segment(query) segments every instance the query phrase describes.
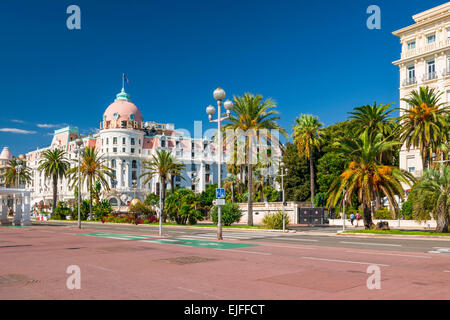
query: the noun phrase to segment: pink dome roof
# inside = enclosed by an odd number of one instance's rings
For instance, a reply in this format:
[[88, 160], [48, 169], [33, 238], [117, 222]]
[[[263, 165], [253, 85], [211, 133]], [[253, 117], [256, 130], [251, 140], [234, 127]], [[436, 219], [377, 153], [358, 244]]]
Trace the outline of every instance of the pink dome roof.
[[103, 121], [113, 121], [115, 120], [122, 121], [130, 120], [137, 121], [139, 124], [143, 119], [142, 115], [139, 109], [129, 99], [129, 97], [122, 88], [122, 92], [117, 95], [117, 99], [111, 104], [108, 107], [105, 111], [103, 117]]
[[5, 160], [12, 160], [13, 158], [13, 156], [8, 147], [4, 147], [0, 155], [0, 159]]

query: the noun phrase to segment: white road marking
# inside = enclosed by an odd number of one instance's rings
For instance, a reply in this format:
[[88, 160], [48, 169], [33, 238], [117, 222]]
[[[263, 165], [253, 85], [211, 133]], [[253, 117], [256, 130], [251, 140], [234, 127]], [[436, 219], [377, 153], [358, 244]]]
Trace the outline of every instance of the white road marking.
[[313, 257], [300, 257], [306, 259], [325, 261], [334, 262], [348, 263], [357, 264], [373, 265], [384, 266], [390, 266], [388, 265], [376, 263], [366, 262], [351, 261], [343, 260], [329, 259]]
[[450, 254], [450, 248], [438, 247], [432, 247], [438, 250], [430, 251], [428, 251], [428, 253], [445, 254]]
[[99, 266], [92, 265], [88, 265], [88, 266], [100, 269], [100, 270], [111, 271], [109, 272], [114, 272], [114, 270], [113, 270]]
[[444, 272], [446, 272], [450, 273], [450, 270], [444, 270]]
[[431, 259], [431, 257], [427, 256], [421, 256], [411, 255], [395, 254], [383, 253], [365, 252], [350, 251], [346, 251], [346, 252], [351, 253], [371, 254], [376, 255], [383, 255], [394, 256], [409, 257], [420, 258]]
[[244, 250], [230, 249], [218, 249], [216, 250], [229, 251], [243, 253], [248, 253], [264, 255], [272, 255], [271, 253], [261, 252], [248, 251]]
[[391, 246], [400, 247], [403, 245], [398, 244], [394, 244], [378, 243], [371, 243], [357, 242], [341, 241], [339, 242], [341, 243], [350, 244], [354, 244], [369, 245], [386, 246]]
[[279, 238], [281, 239], [273, 239], [275, 240], [292, 241], [299, 241], [314, 242], [318, 242], [319, 240], [314, 239], [310, 239], [294, 238], [285, 239]]
[[106, 237], [101, 236], [99, 237], [106, 238], [114, 239], [123, 240], [131, 240], [129, 238], [125, 238], [113, 237], [108, 237], [110, 236]]
[[285, 246], [280, 246], [264, 244], [264, 247], [270, 247], [285, 248], [300, 249], [304, 250], [302, 249], [309, 250], [316, 250], [316, 248], [301, 247]]
[[195, 290], [185, 288], [181, 287], [177, 287], [177, 289], [185, 290], [186, 291], [199, 294], [212, 297], [221, 299], [223, 298], [215, 295], [213, 295], [209, 294], [200, 292]]

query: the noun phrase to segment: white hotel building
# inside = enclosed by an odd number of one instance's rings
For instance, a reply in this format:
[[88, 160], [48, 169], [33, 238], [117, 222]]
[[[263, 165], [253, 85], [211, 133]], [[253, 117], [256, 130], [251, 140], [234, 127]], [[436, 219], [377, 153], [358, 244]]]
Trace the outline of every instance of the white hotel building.
[[[399, 67], [400, 75], [400, 99], [407, 97], [412, 90], [417, 90], [422, 86], [427, 86], [445, 94], [441, 96], [441, 102], [450, 103], [450, 1], [444, 4], [415, 15], [412, 17], [415, 23], [409, 26], [393, 32], [393, 34], [399, 37], [402, 47], [400, 59], [392, 63]], [[407, 170], [416, 176], [420, 176], [423, 170], [421, 156], [418, 149], [407, 151], [407, 149], [403, 146], [400, 152], [400, 168]], [[406, 102], [400, 100], [400, 108], [405, 109], [409, 107]]]
[[[202, 192], [209, 184], [218, 183], [217, 147], [215, 142], [201, 133], [199, 138], [190, 136], [180, 131], [175, 130], [174, 124], [163, 124], [144, 120], [141, 112], [122, 88], [115, 101], [108, 106], [103, 115], [99, 132], [90, 136], [81, 137], [78, 128], [69, 126], [55, 131], [52, 141], [50, 146], [27, 153], [24, 159], [32, 170], [32, 179], [26, 188], [32, 191], [31, 196], [31, 205], [38, 204], [48, 205], [52, 200], [52, 184], [50, 179], [45, 179], [42, 172], [38, 170], [41, 155], [44, 150], [58, 148], [66, 151], [72, 167], [77, 166], [77, 157], [74, 151], [76, 138], [82, 138], [85, 146], [95, 147], [106, 161], [105, 165], [114, 170], [115, 179], [109, 179], [110, 190], [104, 191], [103, 196], [115, 207], [121, 207], [122, 211], [134, 197], [144, 200], [147, 194], [152, 193], [159, 194], [160, 184], [158, 175], [145, 184], [142, 183], [145, 178], [139, 179], [142, 172], [141, 168], [144, 160], [151, 160], [156, 151], [165, 150], [172, 153], [176, 161], [185, 165], [181, 178], [175, 178], [175, 187], [189, 188], [197, 192]], [[64, 178], [58, 182], [58, 201], [64, 201], [74, 199], [74, 191], [70, 189], [68, 181]], [[224, 152], [221, 175], [223, 180], [228, 175], [225, 162], [228, 155], [224, 145]], [[272, 147], [272, 159], [278, 160], [282, 154], [279, 147]], [[85, 185], [82, 189], [83, 198], [88, 198], [87, 189]], [[208, 114], [204, 113], [206, 119]]]
[[[77, 166], [75, 150], [75, 140], [81, 137], [85, 146], [95, 147], [106, 161], [105, 165], [114, 170], [115, 179], [109, 179], [110, 190], [102, 194], [114, 207], [125, 206], [134, 198], [144, 200], [146, 195], [150, 193], [159, 194], [159, 177], [155, 177], [147, 184], [143, 184], [144, 178], [140, 179], [142, 163], [145, 160], [150, 160], [157, 150], [166, 150], [171, 152], [178, 162], [184, 163], [186, 168], [183, 172], [183, 179], [177, 178], [175, 182], [175, 186], [190, 188], [197, 192], [205, 191], [206, 186], [213, 183], [217, 183], [217, 175], [216, 150], [215, 143], [210, 139], [202, 138], [196, 139], [185, 135], [175, 130], [174, 124], [162, 124], [149, 121], [145, 122], [139, 109], [132, 103], [128, 94], [123, 89], [104, 112], [99, 133], [83, 137], [79, 133], [76, 127], [68, 127], [56, 130], [50, 146], [29, 152], [25, 156], [26, 163], [32, 170], [32, 181], [25, 187], [32, 190], [31, 203], [49, 204], [52, 199], [52, 184], [50, 179], [45, 179], [42, 172], [38, 171], [39, 161], [44, 150], [58, 148], [67, 151], [72, 168]], [[74, 191], [70, 189], [68, 181], [64, 178], [58, 182], [58, 201], [74, 199]], [[226, 164], [222, 164], [222, 177], [227, 177]], [[85, 185], [81, 190], [84, 198], [89, 197]]]

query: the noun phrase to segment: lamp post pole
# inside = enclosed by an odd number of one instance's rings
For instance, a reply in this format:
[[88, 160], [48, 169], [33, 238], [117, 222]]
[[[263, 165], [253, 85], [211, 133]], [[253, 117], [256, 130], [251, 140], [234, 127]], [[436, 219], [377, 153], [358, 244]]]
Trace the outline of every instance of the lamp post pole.
[[282, 161], [281, 166], [281, 177], [282, 195], [282, 210], [283, 228], [283, 232], [285, 232], [285, 226], [286, 228], [285, 219], [285, 196], [284, 183], [284, 179], [283, 179], [286, 174], [287, 169], [284, 168], [284, 164]]
[[18, 162], [20, 163], [16, 166], [17, 176], [17, 188], [20, 188], [20, 175], [23, 167], [21, 163], [23, 162]]
[[[217, 122], [218, 134], [218, 188], [221, 188], [221, 169], [222, 151], [223, 153], [222, 146], [221, 121], [226, 119], [230, 116], [231, 110], [234, 106], [232, 100], [227, 100], [224, 102], [224, 106], [227, 111], [226, 115], [222, 115], [221, 112], [222, 101], [224, 100], [226, 95], [224, 90], [221, 88], [217, 88], [213, 93], [214, 98], [217, 102], [218, 109], [218, 113], [217, 120], [213, 120], [213, 116], [215, 112], [215, 108], [210, 104], [206, 109], [210, 122]], [[223, 240], [222, 233], [221, 210], [221, 205], [217, 205], [218, 209], [217, 240]]]
[[162, 234], [162, 180], [160, 176], [160, 183], [159, 194], [160, 198], [159, 203], [160, 208], [159, 221], [159, 235], [161, 238]]
[[81, 176], [80, 172], [81, 162], [81, 157], [83, 153], [82, 147], [83, 143], [82, 139], [77, 139], [76, 142], [77, 147], [75, 150], [76, 153], [78, 158], [78, 190], [77, 199], [78, 219], [78, 228], [81, 229]]
[[345, 207], [346, 195], [346, 191], [344, 188], [343, 193], [343, 210], [342, 219], [343, 227], [342, 231], [345, 231]]

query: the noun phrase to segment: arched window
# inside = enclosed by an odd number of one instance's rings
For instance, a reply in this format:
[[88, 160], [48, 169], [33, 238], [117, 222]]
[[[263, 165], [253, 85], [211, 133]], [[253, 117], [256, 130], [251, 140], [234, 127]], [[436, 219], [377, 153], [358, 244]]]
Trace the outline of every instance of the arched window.
[[118, 200], [115, 198], [111, 198], [109, 201], [110, 205], [114, 207], [117, 207], [118, 205]]

